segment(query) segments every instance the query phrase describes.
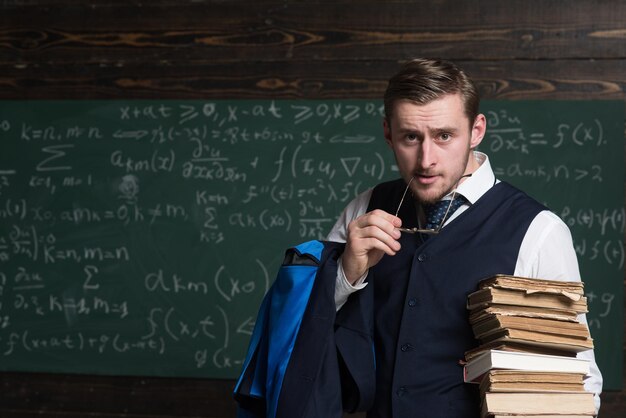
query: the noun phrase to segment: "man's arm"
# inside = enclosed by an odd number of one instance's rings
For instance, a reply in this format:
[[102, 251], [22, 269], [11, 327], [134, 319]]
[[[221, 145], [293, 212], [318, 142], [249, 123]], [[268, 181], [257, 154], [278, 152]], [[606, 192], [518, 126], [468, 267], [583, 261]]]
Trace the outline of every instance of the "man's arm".
[[335, 301], [337, 310], [341, 308], [348, 298], [350, 294], [361, 289], [366, 286], [365, 280], [370, 267], [378, 263], [384, 254], [394, 255], [401, 245], [396, 241], [400, 233], [396, 228], [401, 225], [400, 219], [381, 210], [376, 210], [366, 214], [372, 190], [368, 190], [355, 198], [343, 211], [332, 230], [327, 236], [327, 240], [339, 242], [346, 242], [346, 247], [340, 259], [335, 290]]
[[[542, 211], [532, 222], [522, 242], [514, 274], [518, 276], [552, 280], [575, 281], [581, 280], [577, 259], [570, 231], [563, 221], [554, 213], [547, 211]], [[585, 390], [594, 393], [597, 414], [600, 407], [600, 394], [602, 390], [602, 375], [596, 363], [593, 349], [577, 353], [577, 358], [583, 358], [590, 361], [590, 376], [585, 381]], [[582, 314], [578, 318], [580, 322], [587, 324], [586, 315]]]

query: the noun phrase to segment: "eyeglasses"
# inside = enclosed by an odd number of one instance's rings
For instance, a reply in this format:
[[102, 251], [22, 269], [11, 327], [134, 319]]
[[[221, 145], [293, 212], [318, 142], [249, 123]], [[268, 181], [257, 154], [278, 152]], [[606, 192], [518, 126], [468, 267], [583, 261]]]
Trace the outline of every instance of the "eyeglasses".
[[[466, 174], [460, 177], [454, 189], [451, 197], [450, 202], [442, 219], [439, 225], [434, 229], [423, 229], [415, 227], [413, 228], [405, 228], [401, 227], [397, 228], [400, 232], [411, 233], [409, 234], [421, 233], [431, 235], [435, 235], [439, 233], [442, 228], [445, 221], [451, 208], [452, 204], [455, 199], [457, 195], [457, 189], [459, 184], [462, 178], [469, 177], [473, 174], [469, 173], [471, 174]], [[406, 187], [396, 211], [395, 216], [397, 217], [405, 197], [415, 176], [412, 176]]]

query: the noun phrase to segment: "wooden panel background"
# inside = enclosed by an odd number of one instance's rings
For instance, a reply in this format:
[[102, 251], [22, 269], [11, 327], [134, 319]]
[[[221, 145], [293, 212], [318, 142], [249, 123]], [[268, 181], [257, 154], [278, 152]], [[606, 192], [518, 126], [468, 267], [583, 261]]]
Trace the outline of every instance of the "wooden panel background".
[[[519, 0], [354, 1], [172, 0], [137, 1], [5, 0], [0, 3], [0, 99], [215, 98], [380, 98], [389, 77], [403, 60], [416, 56], [439, 57], [457, 61], [476, 81], [485, 99], [626, 99], [626, 3], [619, 0], [545, 0], [538, 2]], [[235, 409], [230, 394], [234, 382], [202, 379], [136, 378], [14, 373], [1, 373], [0, 378], [0, 417], [234, 417]], [[626, 390], [603, 393], [601, 418], [623, 417], [626, 409]]]

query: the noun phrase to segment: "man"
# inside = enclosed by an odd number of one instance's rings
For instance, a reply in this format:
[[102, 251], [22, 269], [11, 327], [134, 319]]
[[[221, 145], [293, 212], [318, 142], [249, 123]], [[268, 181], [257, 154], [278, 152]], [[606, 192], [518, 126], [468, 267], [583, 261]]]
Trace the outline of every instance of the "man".
[[[478, 417], [479, 399], [475, 386], [463, 383], [461, 367], [458, 363], [465, 351], [477, 345], [472, 333], [465, 307], [467, 295], [476, 290], [479, 279], [498, 273], [555, 280], [581, 280], [570, 233], [566, 225], [553, 213], [515, 188], [496, 179], [487, 156], [474, 150], [483, 140], [487, 127], [485, 115], [479, 114], [479, 98], [473, 82], [451, 62], [417, 59], [409, 62], [390, 80], [384, 99], [385, 114], [383, 125], [385, 139], [394, 154], [402, 179], [382, 184], [360, 195], [348, 205], [328, 236], [328, 240], [347, 243], [339, 264], [334, 300], [340, 315], [366, 286], [374, 286], [374, 331], [376, 362], [376, 398], [367, 417]], [[586, 380], [586, 389], [594, 393], [598, 409], [602, 380], [591, 349], [578, 355], [591, 360], [592, 376]], [[427, 214], [432, 211], [449, 216], [429, 224]]]

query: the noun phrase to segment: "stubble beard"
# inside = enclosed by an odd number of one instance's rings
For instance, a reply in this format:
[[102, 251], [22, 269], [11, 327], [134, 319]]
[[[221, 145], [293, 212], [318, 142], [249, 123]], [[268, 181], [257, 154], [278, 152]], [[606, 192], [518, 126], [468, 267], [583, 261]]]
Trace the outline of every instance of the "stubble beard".
[[444, 197], [454, 189], [455, 183], [448, 186], [440, 187], [436, 191], [425, 190], [418, 185], [413, 185], [412, 192], [414, 197], [420, 204], [424, 205], [428, 205], [436, 203]]
[[[450, 183], [444, 184], [435, 191], [431, 193], [427, 193], [429, 190], [424, 189], [414, 181], [411, 185], [411, 191], [415, 200], [424, 206], [424, 204], [428, 205], [436, 203], [449, 194], [457, 187], [467, 167], [471, 152], [468, 152], [461, 170], [453, 174], [450, 178]], [[447, 180], [442, 176], [440, 180], [444, 182]], [[410, 181], [411, 177], [406, 180], [406, 182]], [[437, 186], [436, 184], [431, 186]]]

